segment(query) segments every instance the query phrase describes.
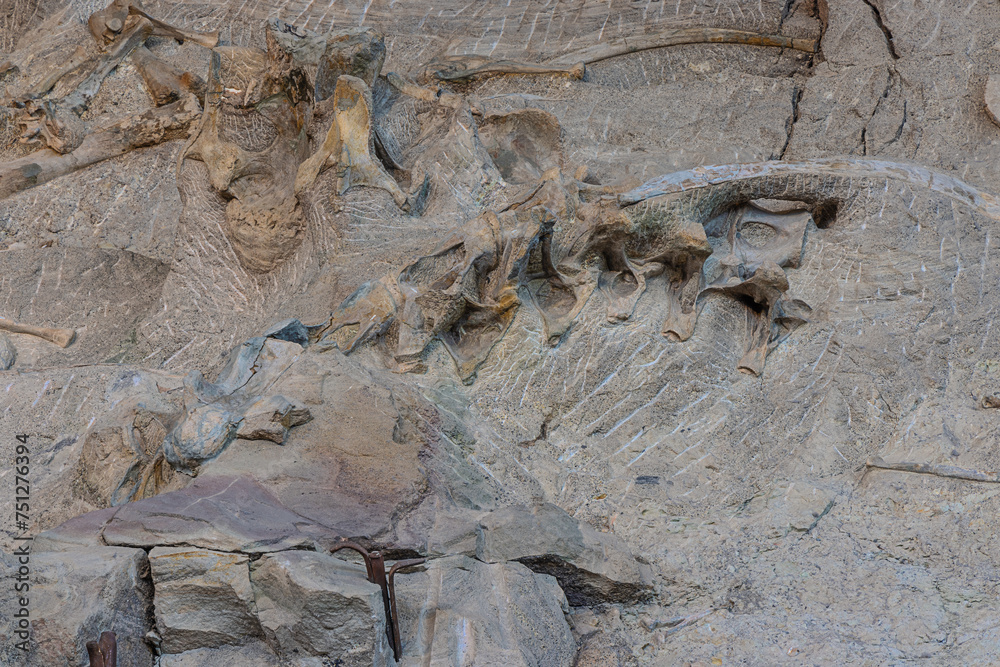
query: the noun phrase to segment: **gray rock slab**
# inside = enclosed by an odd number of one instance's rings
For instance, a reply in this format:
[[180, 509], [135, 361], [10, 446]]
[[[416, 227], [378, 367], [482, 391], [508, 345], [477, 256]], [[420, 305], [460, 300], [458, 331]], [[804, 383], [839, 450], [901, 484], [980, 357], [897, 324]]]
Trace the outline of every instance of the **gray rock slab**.
[[184, 545], [230, 552], [260, 553], [295, 548], [315, 548], [318, 540], [330, 540], [334, 538], [330, 531], [308, 520], [281, 504], [273, 494], [248, 477], [198, 477], [189, 487], [122, 506], [104, 530], [103, 537], [108, 544], [141, 547]]
[[243, 644], [263, 635], [257, 619], [249, 577], [249, 559], [246, 555], [211, 551], [193, 548], [158, 547], [150, 550], [149, 559], [155, 591], [154, 602], [157, 627], [162, 638], [161, 650], [165, 653], [179, 653], [204, 648]]
[[176, 469], [193, 475], [204, 461], [214, 458], [234, 440], [242, 419], [240, 415], [219, 404], [210, 404], [197, 407], [181, 422], [164, 442], [164, 453], [169, 463]]
[[0, 371], [9, 370], [14, 364], [16, 360], [16, 350], [9, 337], [5, 334], [0, 333]]
[[280, 664], [278, 656], [263, 642], [258, 641], [242, 646], [225, 646], [213, 649], [196, 649], [177, 654], [164, 654], [160, 660], [160, 667], [235, 667], [273, 667]]
[[428, 562], [425, 571], [397, 575], [395, 584], [403, 647], [402, 666], [473, 665], [485, 667], [567, 667], [573, 664], [576, 645], [563, 612], [565, 597], [551, 577], [535, 574], [519, 563], [483, 563], [464, 556], [452, 556]]
[[[381, 667], [393, 664], [392, 651], [385, 633], [385, 621], [381, 588], [367, 581], [364, 568], [323, 553], [303, 551], [285, 551], [265, 555], [251, 565], [251, 577], [259, 617], [269, 644], [277, 646], [283, 659], [292, 659], [293, 664], [312, 665], [312, 659], [324, 657], [331, 661], [339, 660], [344, 667]], [[315, 661], [317, 667], [323, 662]]]
[[622, 602], [635, 600], [649, 594], [649, 569], [632, 555], [625, 544], [612, 535], [598, 532], [588, 524], [578, 521], [556, 505], [540, 503], [531, 506], [511, 506], [485, 515], [480, 521], [477, 536], [476, 557], [485, 562], [493, 563], [514, 560], [522, 562], [535, 571], [555, 576], [565, 591], [570, 603], [577, 605], [616, 601]]
[[[19, 555], [0, 554], [4, 573], [4, 584], [0, 589], [0, 637], [4, 637], [0, 650], [0, 664], [36, 667], [76, 667], [89, 664], [85, 647], [87, 641], [96, 641], [104, 630], [115, 632], [118, 640], [118, 664], [123, 667], [152, 667], [154, 655], [142, 639], [152, 626], [152, 587], [148, 581], [149, 567], [146, 553], [139, 549], [92, 547], [76, 551], [33, 553], [27, 556], [26, 564]], [[17, 629], [20, 597], [26, 597], [31, 629], [27, 654], [15, 647], [22, 639], [13, 633]], [[29, 568], [28, 590], [15, 591], [17, 571], [24, 565]]]
[[309, 333], [307, 328], [298, 319], [290, 318], [276, 323], [271, 326], [264, 332], [263, 336], [295, 343], [307, 348], [309, 342]]

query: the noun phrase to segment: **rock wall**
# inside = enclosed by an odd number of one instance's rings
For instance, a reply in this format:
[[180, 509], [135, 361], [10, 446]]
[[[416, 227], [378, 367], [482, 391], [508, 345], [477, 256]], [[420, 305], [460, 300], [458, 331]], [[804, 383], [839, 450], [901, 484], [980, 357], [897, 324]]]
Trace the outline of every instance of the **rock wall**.
[[[990, 529], [997, 507], [1000, 334], [993, 325], [998, 306], [1000, 11], [994, 2], [938, 4], [873, 0], [435, 3], [364, 2], [0, 1], [0, 482], [4, 571], [16, 582], [22, 546], [30, 543], [30, 640], [18, 648], [19, 597], [11, 586], [0, 593], [0, 655], [12, 664], [82, 664], [102, 630], [116, 632], [121, 665], [429, 665], [841, 664], [996, 663], [997, 550]], [[398, 573], [394, 611], [359, 559], [329, 552], [346, 539], [393, 562], [427, 559]]]

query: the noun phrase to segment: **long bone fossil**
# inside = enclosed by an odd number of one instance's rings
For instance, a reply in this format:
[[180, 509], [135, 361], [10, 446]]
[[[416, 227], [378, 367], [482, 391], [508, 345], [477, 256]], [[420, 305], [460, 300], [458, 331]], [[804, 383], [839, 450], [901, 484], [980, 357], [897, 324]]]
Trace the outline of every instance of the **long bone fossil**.
[[599, 43], [563, 54], [545, 63], [529, 63], [506, 60], [493, 60], [488, 57], [472, 54], [444, 56], [433, 61], [426, 66], [424, 77], [447, 81], [459, 81], [492, 74], [555, 75], [566, 75], [575, 79], [583, 78], [586, 66], [615, 57], [652, 49], [691, 44], [739, 44], [756, 46], [786, 48], [812, 53], [817, 52], [819, 44], [817, 39], [795, 38], [779, 35], [769, 35], [737, 30], [717, 28], [689, 28], [621, 38]]
[[18, 323], [4, 318], [0, 318], [0, 330], [16, 333], [31, 335], [55, 344], [63, 348], [67, 347], [75, 340], [76, 332], [72, 329], [40, 327]]

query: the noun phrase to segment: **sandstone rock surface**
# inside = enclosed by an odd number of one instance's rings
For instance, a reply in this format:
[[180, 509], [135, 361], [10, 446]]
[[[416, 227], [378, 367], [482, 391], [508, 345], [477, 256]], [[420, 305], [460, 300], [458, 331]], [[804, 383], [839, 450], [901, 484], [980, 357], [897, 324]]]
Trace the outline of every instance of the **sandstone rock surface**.
[[519, 563], [483, 563], [461, 555], [433, 560], [422, 573], [408, 575], [397, 580], [397, 593], [404, 640], [403, 665], [439, 664], [502, 665], [539, 667], [572, 665], [576, 651], [575, 642], [563, 613], [565, 599], [554, 579], [546, 575], [536, 575]]
[[[127, 655], [150, 660], [158, 644], [163, 665], [390, 663], [371, 583], [325, 551], [343, 537], [394, 560], [426, 555], [428, 564], [397, 576], [405, 664], [789, 664], [998, 664], [995, 518], [1000, 357], [997, 245], [1000, 238], [1000, 7], [994, 2], [938, 3], [874, 0], [608, 0], [402, 3], [391, 0], [212, 2], [11, 0], [0, 10], [0, 319], [0, 509], [29, 515], [0, 527], [5, 568], [20, 536], [34, 536], [40, 581], [33, 638], [36, 664], [83, 664], [82, 643], [114, 628]], [[224, 630], [191, 635], [187, 599], [225, 603]], [[153, 612], [155, 579], [136, 575], [148, 549], [164, 566], [162, 626]], [[355, 640], [338, 643], [331, 619], [350, 607]], [[187, 573], [173, 550], [202, 554]], [[123, 600], [126, 616], [108, 614], [109, 600]]]
[[148, 553], [155, 593], [156, 626], [161, 637], [161, 652], [175, 654], [191, 650], [249, 643], [256, 637], [262, 637], [262, 631], [256, 616], [249, 574], [249, 558], [244, 555], [181, 547], [155, 547]]
[[364, 570], [326, 554], [297, 551], [286, 551], [265, 555], [253, 564], [252, 573], [254, 596], [261, 624], [270, 643], [277, 646], [283, 658], [295, 664], [305, 665], [316, 663], [322, 658], [339, 659], [344, 665], [381, 667], [392, 664], [392, 652], [385, 633], [385, 620], [381, 588], [367, 581]]
[[[5, 664], [23, 664], [41, 667], [72, 667], [88, 663], [85, 642], [97, 640], [103, 631], [112, 630], [118, 637], [118, 664], [152, 667], [155, 655], [142, 639], [152, 627], [152, 588], [149, 581], [149, 562], [143, 550], [101, 546], [80, 551], [33, 553], [22, 563], [19, 555], [2, 555], [5, 579], [9, 584], [1, 594], [3, 634], [7, 639], [0, 655]], [[27, 607], [32, 626], [27, 653], [15, 647], [16, 613]], [[19, 595], [14, 588], [15, 574], [22, 564], [27, 564], [29, 588]], [[20, 596], [29, 601], [25, 608], [17, 602]]]
[[334, 537], [330, 532], [281, 505], [274, 496], [248, 477], [201, 477], [186, 489], [165, 494], [127, 505], [119, 509], [103, 529], [101, 536], [106, 543], [148, 548], [163, 544], [185, 545], [232, 552], [261, 553], [314, 545], [318, 539]]

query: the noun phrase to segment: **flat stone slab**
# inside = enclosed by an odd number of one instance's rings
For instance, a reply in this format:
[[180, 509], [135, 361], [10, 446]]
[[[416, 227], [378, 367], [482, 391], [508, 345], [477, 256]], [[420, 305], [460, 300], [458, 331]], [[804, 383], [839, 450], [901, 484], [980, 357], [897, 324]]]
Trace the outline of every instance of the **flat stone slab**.
[[262, 642], [257, 641], [244, 646], [225, 646], [213, 649], [196, 649], [177, 654], [165, 654], [161, 656], [160, 667], [231, 667], [235, 666], [244, 667], [273, 667], [281, 662], [273, 651]]
[[337, 537], [329, 530], [286, 508], [273, 494], [249, 477], [198, 477], [190, 486], [181, 490], [156, 496], [122, 506], [104, 529], [103, 538], [110, 545], [141, 547], [184, 545], [229, 552], [260, 553], [300, 548], [315, 549]]
[[108, 524], [118, 511], [119, 507], [111, 507], [86, 513], [70, 519], [56, 527], [38, 534], [35, 538], [33, 547], [36, 552], [49, 551], [64, 551], [85, 548], [106, 546], [101, 537], [104, 528]]

